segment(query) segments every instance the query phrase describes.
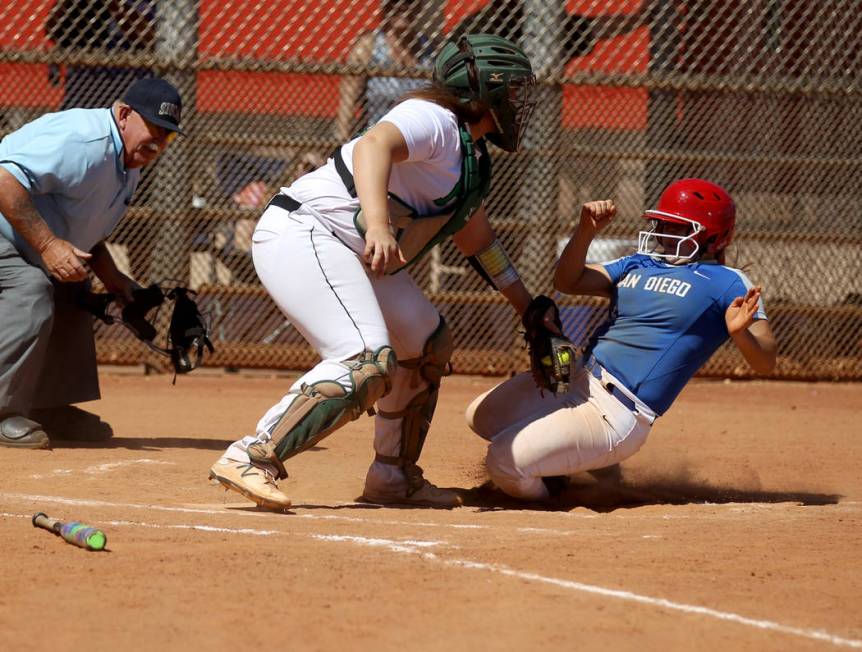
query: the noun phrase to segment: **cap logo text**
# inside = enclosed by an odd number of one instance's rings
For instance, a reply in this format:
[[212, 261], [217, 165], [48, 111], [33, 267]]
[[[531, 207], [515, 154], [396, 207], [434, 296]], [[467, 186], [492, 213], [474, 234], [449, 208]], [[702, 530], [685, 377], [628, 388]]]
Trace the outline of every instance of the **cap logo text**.
[[180, 118], [180, 108], [175, 104], [167, 102], [162, 102], [159, 108], [158, 115], [166, 115], [173, 119], [175, 122], [179, 122]]

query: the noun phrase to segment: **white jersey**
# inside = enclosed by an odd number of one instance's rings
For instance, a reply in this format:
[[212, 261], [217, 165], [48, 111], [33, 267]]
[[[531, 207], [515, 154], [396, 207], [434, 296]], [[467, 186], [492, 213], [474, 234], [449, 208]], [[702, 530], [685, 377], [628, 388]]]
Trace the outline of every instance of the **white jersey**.
[[[395, 125], [405, 139], [409, 154], [407, 160], [392, 165], [388, 190], [410, 206], [420, 215], [432, 215], [442, 212], [443, 207], [437, 206], [433, 201], [448, 195], [459, 181], [462, 167], [461, 141], [457, 117], [450, 111], [426, 100], [410, 99], [397, 105], [380, 119]], [[331, 157], [324, 166], [301, 177], [281, 191], [300, 202], [314, 213], [319, 220], [343, 242], [360, 254], [366, 244], [355, 228], [353, 217], [359, 207], [359, 199], [350, 196], [335, 167], [334, 161]], [[348, 170], [353, 174], [353, 150], [358, 138], [344, 145], [341, 151]]]

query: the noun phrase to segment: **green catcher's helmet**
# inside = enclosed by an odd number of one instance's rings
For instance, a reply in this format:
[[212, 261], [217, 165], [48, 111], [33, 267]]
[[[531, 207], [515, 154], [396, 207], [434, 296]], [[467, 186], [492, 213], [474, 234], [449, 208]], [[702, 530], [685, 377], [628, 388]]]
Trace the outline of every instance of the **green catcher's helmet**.
[[488, 34], [469, 34], [461, 37], [457, 43], [451, 41], [444, 46], [436, 60], [433, 79], [453, 90], [465, 101], [478, 100], [488, 106], [496, 123], [497, 132], [487, 134], [486, 138], [492, 143], [507, 151], [514, 152], [518, 150], [535, 103], [531, 96], [535, 85], [535, 79], [529, 59], [519, 47], [505, 38]]

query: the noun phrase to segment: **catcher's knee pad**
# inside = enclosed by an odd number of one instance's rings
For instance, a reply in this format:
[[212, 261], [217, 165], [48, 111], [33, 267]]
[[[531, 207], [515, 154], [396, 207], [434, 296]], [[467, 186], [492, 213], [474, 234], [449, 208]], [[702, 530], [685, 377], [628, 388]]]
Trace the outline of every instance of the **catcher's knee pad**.
[[356, 419], [365, 411], [369, 411], [379, 398], [385, 395], [391, 388], [391, 376], [397, 363], [393, 349], [385, 345], [375, 352], [367, 351], [344, 363], [348, 370], [351, 388], [347, 390], [341, 382], [326, 380], [303, 386], [286, 411], [271, 429], [269, 441], [253, 443], [248, 449], [249, 457], [255, 461], [267, 462], [276, 466], [280, 477], [287, 477], [283, 461], [311, 447], [346, 423]]
[[400, 366], [409, 369], [416, 369], [421, 377], [431, 385], [439, 387], [442, 377], [451, 374], [450, 360], [453, 350], [453, 343], [451, 331], [441, 315], [438, 326], [425, 343], [421, 357], [399, 362]]
[[401, 367], [415, 370], [428, 383], [427, 387], [412, 398], [404, 409], [394, 412], [377, 411], [381, 417], [389, 419], [402, 418], [400, 451], [398, 457], [377, 454], [376, 459], [380, 462], [402, 466], [409, 464], [415, 464], [419, 457], [436, 407], [441, 379], [451, 373], [450, 359], [453, 351], [453, 342], [450, 330], [441, 315], [437, 329], [430, 335], [423, 348], [422, 355], [418, 358], [398, 362]]

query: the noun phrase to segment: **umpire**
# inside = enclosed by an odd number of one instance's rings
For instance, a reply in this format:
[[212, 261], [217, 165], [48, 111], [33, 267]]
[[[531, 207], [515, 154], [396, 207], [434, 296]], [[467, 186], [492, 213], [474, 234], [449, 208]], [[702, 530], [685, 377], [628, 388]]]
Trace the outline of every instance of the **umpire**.
[[118, 269], [104, 243], [124, 214], [140, 181], [140, 168], [155, 161], [179, 132], [181, 98], [176, 88], [160, 78], [138, 79], [110, 108], [68, 110], [42, 116], [5, 137], [0, 144], [0, 446], [27, 448], [50, 448], [50, 437], [101, 440], [111, 437], [112, 429], [97, 416], [70, 405], [100, 398], [91, 315], [77, 307], [77, 297], [88, 285], [88, 267], [101, 280], [107, 290], [127, 299], [137, 284]]

